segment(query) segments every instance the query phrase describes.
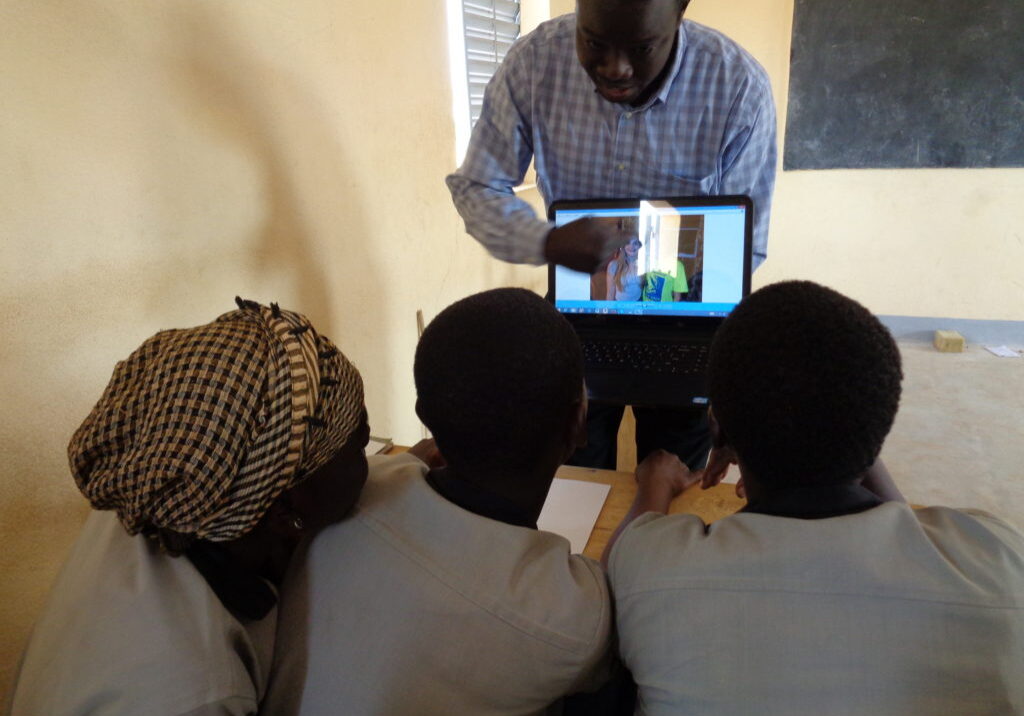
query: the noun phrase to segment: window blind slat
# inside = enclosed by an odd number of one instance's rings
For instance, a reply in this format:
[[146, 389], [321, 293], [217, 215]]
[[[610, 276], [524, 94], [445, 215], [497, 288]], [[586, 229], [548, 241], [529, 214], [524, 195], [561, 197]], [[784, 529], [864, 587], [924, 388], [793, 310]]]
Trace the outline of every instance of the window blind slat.
[[512, 44], [512, 41], [472, 37], [466, 37], [467, 59], [474, 53], [481, 53], [487, 55], [497, 55], [503, 58]]
[[466, 64], [466, 77], [469, 99], [469, 112], [471, 126], [475, 124], [482, 111], [483, 98], [486, 87], [519, 34], [520, 5], [518, 0], [462, 0]]
[[463, 9], [464, 13], [469, 13], [490, 16], [495, 16], [508, 19], [518, 19], [520, 9], [518, 0], [463, 0]]
[[470, 78], [479, 77], [483, 77], [488, 78], [493, 75], [500, 63], [491, 60], [471, 58], [467, 60], [467, 73]]
[[511, 21], [499, 19], [465, 16], [465, 29], [468, 34], [481, 34], [506, 38], [513, 39], [517, 37], [519, 32], [519, 26], [517, 21]]

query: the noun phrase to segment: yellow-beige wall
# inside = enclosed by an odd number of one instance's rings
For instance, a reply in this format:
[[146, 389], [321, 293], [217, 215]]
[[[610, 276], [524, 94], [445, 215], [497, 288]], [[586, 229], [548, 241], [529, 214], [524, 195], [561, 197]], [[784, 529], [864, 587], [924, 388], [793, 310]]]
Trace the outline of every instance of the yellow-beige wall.
[[[407, 442], [419, 438], [411, 373], [418, 307], [428, 320], [453, 299], [499, 284], [543, 289], [544, 271], [493, 262], [463, 231], [442, 182], [454, 155], [444, 2], [440, 0], [270, 0], [258, 3], [142, 3], [125, 0], [4, 0], [0, 10], [0, 318], [0, 382], [3, 400], [0, 426], [0, 695], [6, 690], [17, 654], [84, 511], [68, 473], [63, 447], [108, 380], [113, 364], [158, 329], [199, 324], [232, 307], [235, 294], [301, 309], [355, 361], [364, 375], [373, 431]], [[779, 176], [768, 259], [756, 283], [791, 277], [812, 277], [852, 294], [879, 313], [1024, 320], [1024, 301], [1019, 267], [1024, 266], [1024, 174], [1021, 170], [788, 172]], [[695, 0], [689, 15], [728, 33], [753, 51], [771, 74], [784, 128], [792, 0]], [[571, 2], [551, 0], [552, 15], [571, 10]]]
[[62, 556], [81, 523], [82, 505], [69, 474], [64, 451], [69, 437], [103, 390], [115, 363], [158, 329], [200, 324], [233, 307], [235, 294], [302, 310], [353, 359], [363, 374], [373, 431], [409, 442], [421, 436], [413, 408], [412, 358], [417, 337], [415, 311], [421, 308], [428, 320], [451, 301], [484, 288], [514, 284], [544, 289], [545, 272], [494, 262], [464, 231], [442, 180], [455, 161], [444, 2], [273, 0], [266, 2], [136, 2], [132, 0], [5, 0], [0, 9], [0, 305], [3, 402], [0, 428], [0, 694]]
[[[944, 169], [940, 170], [850, 170], [779, 172], [774, 202], [768, 260], [756, 274], [755, 287], [787, 278], [811, 278], [850, 294], [879, 314], [987, 319], [1024, 320], [1024, 201], [1024, 169]], [[779, 113], [780, 157], [785, 127], [793, 0], [694, 0], [687, 13], [690, 18], [722, 30], [750, 50], [770, 74]]]

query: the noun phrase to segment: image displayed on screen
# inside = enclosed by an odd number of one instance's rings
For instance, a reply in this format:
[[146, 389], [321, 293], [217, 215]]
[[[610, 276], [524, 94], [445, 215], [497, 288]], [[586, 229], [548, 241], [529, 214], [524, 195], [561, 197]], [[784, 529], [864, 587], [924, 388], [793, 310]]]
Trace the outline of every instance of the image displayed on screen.
[[555, 306], [565, 313], [592, 313], [725, 316], [740, 301], [743, 289], [745, 212], [744, 206], [674, 207], [665, 202], [643, 201], [636, 208], [618, 209], [558, 210], [554, 222], [561, 225], [585, 216], [604, 222], [628, 238], [628, 242], [612, 258], [605, 269], [590, 276], [557, 266], [555, 281]]

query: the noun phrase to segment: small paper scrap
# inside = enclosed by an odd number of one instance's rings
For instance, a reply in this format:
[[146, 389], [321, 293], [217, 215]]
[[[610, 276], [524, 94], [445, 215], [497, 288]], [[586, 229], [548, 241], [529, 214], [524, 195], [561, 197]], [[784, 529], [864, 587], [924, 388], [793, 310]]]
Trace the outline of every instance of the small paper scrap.
[[999, 346], [985, 346], [986, 350], [995, 355], [1000, 357], [1015, 358], [1021, 357], [1019, 352], [1010, 348], [1005, 345]]
[[371, 437], [364, 451], [366, 455], [373, 455], [380, 454], [389, 450], [392, 446], [392, 441], [387, 438]]

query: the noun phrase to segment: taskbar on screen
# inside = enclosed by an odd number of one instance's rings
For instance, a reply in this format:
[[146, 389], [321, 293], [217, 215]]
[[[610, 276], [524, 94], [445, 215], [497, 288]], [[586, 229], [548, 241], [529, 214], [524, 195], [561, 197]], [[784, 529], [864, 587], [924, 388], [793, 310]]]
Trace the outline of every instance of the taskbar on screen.
[[729, 303], [696, 303], [690, 304], [683, 302], [608, 302], [555, 300], [555, 308], [565, 314], [639, 315], [658, 315], [726, 317], [737, 304]]

